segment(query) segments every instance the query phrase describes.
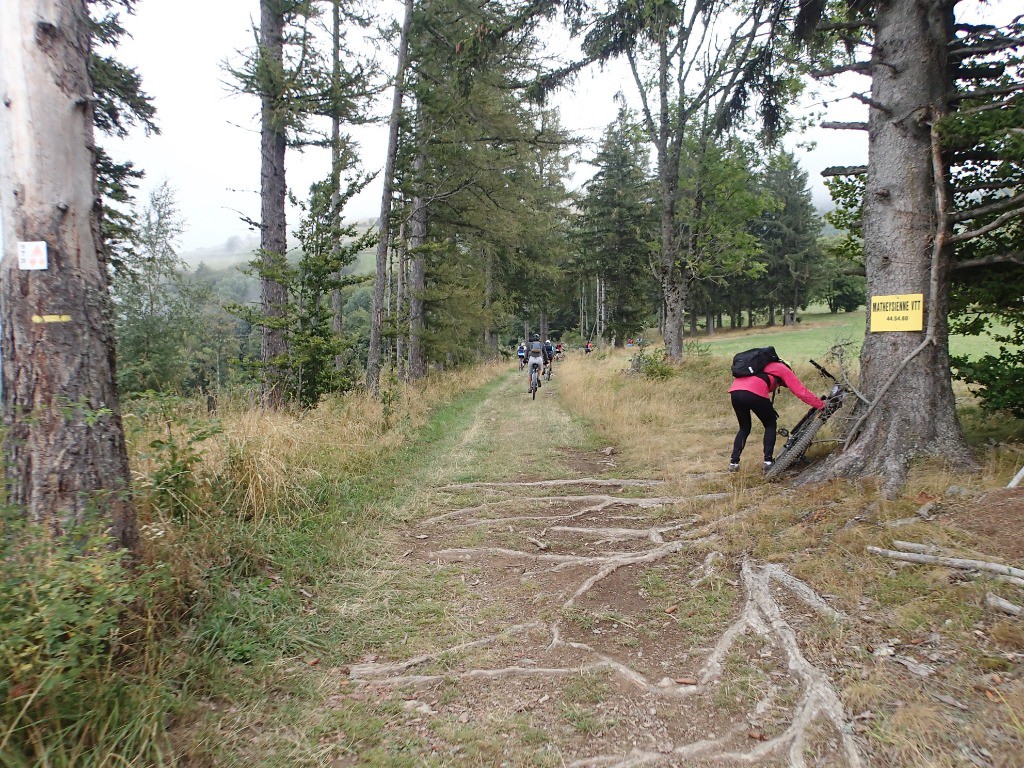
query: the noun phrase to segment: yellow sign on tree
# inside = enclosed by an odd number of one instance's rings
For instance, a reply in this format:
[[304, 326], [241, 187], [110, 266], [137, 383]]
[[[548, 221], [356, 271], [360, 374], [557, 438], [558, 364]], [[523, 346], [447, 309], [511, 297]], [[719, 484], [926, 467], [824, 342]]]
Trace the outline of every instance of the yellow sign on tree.
[[903, 331], [923, 331], [923, 293], [914, 294], [873, 296], [870, 301], [870, 332]]

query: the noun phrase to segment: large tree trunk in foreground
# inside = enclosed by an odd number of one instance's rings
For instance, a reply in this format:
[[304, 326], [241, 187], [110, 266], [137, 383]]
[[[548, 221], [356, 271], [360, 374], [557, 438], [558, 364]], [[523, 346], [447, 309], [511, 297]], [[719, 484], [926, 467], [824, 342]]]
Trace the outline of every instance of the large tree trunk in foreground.
[[[92, 512], [100, 511], [109, 523], [109, 531], [123, 546], [134, 547], [137, 539], [134, 511], [129, 494], [129, 471], [116, 388], [111, 312], [105, 267], [98, 252], [98, 198], [94, 178], [92, 89], [86, 72], [91, 36], [84, 0], [4, 0], [0, 5], [0, 93], [4, 94], [0, 117], [0, 205], [3, 251], [0, 267], [0, 309], [7, 502], [24, 508], [31, 519], [61, 536]], [[18, 242], [45, 242], [48, 260], [47, 269], [19, 269]]]
[[[942, 222], [937, 211], [929, 120], [936, 110], [942, 111], [950, 85], [945, 54], [952, 31], [952, 8], [939, 0], [893, 0], [878, 11], [869, 124], [869, 160], [863, 219], [868, 298], [882, 295], [923, 293], [926, 331], [930, 328], [931, 343], [920, 349], [870, 411], [860, 402], [852, 415], [856, 423], [867, 413], [848, 449], [809, 474], [808, 480], [838, 476], [879, 475], [887, 495], [894, 495], [904, 483], [912, 459], [933, 455], [965, 468], [975, 466], [956, 415], [948, 351], [948, 255], [937, 249], [936, 287], [932, 288], [933, 246]], [[873, 401], [893, 374], [926, 341], [926, 332], [867, 332], [862, 350], [859, 389]]]
[[[286, 134], [279, 117], [274, 114], [279, 110], [281, 96], [265, 84], [261, 97], [261, 247], [263, 267], [270, 273], [285, 256], [287, 245], [286, 218], [286, 201], [287, 191], [285, 173]], [[263, 399], [265, 407], [278, 408], [284, 403], [283, 371], [275, 362], [287, 355], [287, 344], [284, 331], [264, 325], [262, 329], [261, 358], [264, 366]], [[283, 55], [284, 18], [272, 0], [261, 0], [260, 45], [260, 56], [267, 58], [279, 68]], [[261, 312], [268, 317], [280, 316], [287, 301], [286, 287], [265, 275], [261, 279]]]

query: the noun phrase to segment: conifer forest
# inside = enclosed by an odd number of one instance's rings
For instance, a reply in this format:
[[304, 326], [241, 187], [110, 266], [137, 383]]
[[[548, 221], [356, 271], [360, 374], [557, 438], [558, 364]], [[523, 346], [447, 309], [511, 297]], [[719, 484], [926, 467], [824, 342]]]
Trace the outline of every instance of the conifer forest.
[[[223, 0], [209, 14], [190, 0], [174, 11], [206, 34], [174, 41], [175, 83], [167, 84], [146, 9], [165, 0], [0, 0], [0, 368], [4, 485], [0, 522], [0, 767], [149, 766], [1024, 766], [1024, 235], [1024, 9], [1011, 0]], [[799, 419], [812, 401], [783, 385], [769, 408], [791, 431], [745, 416], [729, 402], [732, 355], [769, 344], [825, 408]], [[199, 106], [200, 85], [243, 109], [234, 146], [180, 143], [176, 125], [236, 122]], [[198, 168], [205, 194], [232, 191], [242, 203], [194, 220], [199, 191], [175, 183]], [[517, 353], [534, 338], [560, 352], [534, 384]], [[201, 52], [221, 35], [216, 73], [193, 67]], [[136, 148], [160, 141], [166, 156], [158, 173]], [[236, 156], [251, 174], [227, 177]], [[218, 216], [216, 235], [196, 234]]]

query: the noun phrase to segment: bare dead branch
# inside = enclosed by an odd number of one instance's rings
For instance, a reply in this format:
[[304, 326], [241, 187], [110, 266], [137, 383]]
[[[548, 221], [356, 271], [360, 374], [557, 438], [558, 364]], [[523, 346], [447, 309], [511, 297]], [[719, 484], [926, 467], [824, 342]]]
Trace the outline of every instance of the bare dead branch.
[[955, 271], [977, 268], [1002, 264], [1012, 264], [1024, 266], [1024, 252], [1011, 253], [987, 256], [954, 263], [951, 268]]
[[855, 92], [850, 95], [855, 99], [890, 116], [893, 114], [890, 108], [876, 101], [864, 94]]
[[822, 170], [820, 176], [827, 177], [865, 174], [868, 170], [868, 166], [831, 166]]
[[958, 48], [954, 48], [949, 52], [949, 56], [954, 59], [964, 58], [972, 56], [989, 54], [999, 52], [1024, 45], [1024, 39], [1020, 38], [1006, 38], [1002, 41], [988, 44]]
[[949, 238], [949, 243], [953, 244], [963, 242], [986, 234], [999, 228], [1008, 221], [1020, 216], [1024, 215], [1024, 205], [1022, 207], [1006, 212], [986, 225], [973, 230], [969, 230], [955, 234]]
[[812, 77], [820, 79], [829, 77], [846, 72], [853, 72], [870, 76], [872, 63], [865, 61], [860, 61], [819, 70], [812, 70], [810, 73]]
[[827, 121], [821, 123], [820, 127], [824, 129], [845, 130], [859, 130], [864, 131], [868, 130], [868, 122], [847, 122]]
[[950, 214], [949, 218], [951, 222], [956, 223], [967, 221], [982, 216], [1006, 210], [1024, 202], [1024, 193], [1011, 197], [1007, 197], [989, 204], [969, 209], [962, 211], [958, 211]]
[[1017, 93], [1024, 90], [1024, 84], [1016, 84], [1018, 85], [1000, 86], [996, 86], [978, 89], [966, 92], [955, 92], [947, 96], [950, 103], [954, 103], [959, 101], [976, 98], [981, 98], [989, 96], [1006, 95]]

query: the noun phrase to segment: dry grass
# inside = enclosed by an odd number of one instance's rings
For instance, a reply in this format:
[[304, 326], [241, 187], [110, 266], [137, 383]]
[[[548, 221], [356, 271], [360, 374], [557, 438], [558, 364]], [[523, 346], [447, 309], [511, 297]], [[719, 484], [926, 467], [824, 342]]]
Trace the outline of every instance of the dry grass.
[[[392, 381], [382, 382], [382, 396], [377, 399], [362, 391], [325, 399], [316, 409], [273, 411], [254, 405], [251, 398], [222, 399], [214, 416], [220, 433], [193, 444], [195, 463], [180, 476], [193, 484], [190, 495], [179, 488], [172, 489], [177, 503], [190, 514], [217, 514], [225, 510], [257, 527], [302, 516], [315, 505], [308, 492], [318, 479], [365, 472], [382, 453], [405, 444], [412, 433], [424, 425], [431, 410], [462, 393], [490, 381], [508, 369], [501, 365], [482, 365], [459, 373], [459, 387], [453, 387], [451, 377], [434, 376], [412, 386]], [[137, 487], [145, 489], [148, 479], [170, 460], [166, 452], [147, 449], [155, 439], [187, 446], [191, 434], [209, 427], [210, 421], [198, 402], [177, 403], [172, 418], [163, 413], [129, 417], [134, 427], [129, 448]], [[169, 513], [166, 508], [151, 508], [152, 499], [142, 492], [140, 516], [145, 523], [163, 526]]]
[[[564, 401], [569, 408], [592, 423], [609, 443], [616, 445], [637, 464], [670, 478], [682, 473], [720, 471], [728, 461], [736, 426], [727, 391], [732, 379], [723, 357], [692, 354], [687, 361], [675, 367], [676, 375], [668, 379], [650, 380], [627, 372], [631, 351], [615, 350], [577, 360], [559, 370], [559, 381]], [[783, 394], [775, 404], [781, 415], [781, 423], [795, 423], [807, 407], [794, 397]], [[759, 456], [760, 435], [756, 426], [746, 450], [747, 464], [754, 465], [749, 455]], [[816, 376], [810, 366], [803, 368], [798, 365], [795, 370], [813, 390]]]
[[[865, 553], [865, 545], [889, 547], [895, 538], [935, 545], [967, 557], [991, 559], [998, 542], [947, 523], [946, 517], [897, 528], [885, 527], [885, 522], [911, 517], [925, 502], [938, 501], [943, 512], [973, 512], [980, 492], [1004, 486], [1024, 461], [1020, 425], [980, 412], [967, 391], [957, 386], [958, 402], [965, 406], [964, 422], [982, 466], [978, 473], [964, 474], [935, 460], [915, 464], [902, 495], [889, 501], [881, 497], [875, 483], [838, 481], [809, 487], [765, 486], [748, 458], [738, 475], [723, 474], [736, 424], [726, 394], [730, 380], [725, 357], [692, 356], [669, 380], [650, 381], [623, 372], [630, 366], [627, 352], [613, 352], [589, 357], [563, 367], [560, 380], [567, 407], [587, 418], [603, 440], [618, 447], [623, 462], [664, 477], [672, 484], [694, 490], [693, 473], [720, 473], [697, 482], [699, 489], [732, 492], [706, 519], [739, 515], [720, 535], [715, 547], [730, 556], [751, 553], [762, 560], [779, 562], [855, 619], [834, 637], [801, 637], [815, 663], [856, 671], [844, 675], [843, 701], [851, 715], [870, 710], [864, 731], [877, 765], [897, 766], [949, 766], [966, 764], [964, 750], [985, 759], [975, 746], [987, 747], [995, 765], [1017, 765], [1024, 750], [1024, 699], [1019, 652], [1024, 640], [1022, 621], [994, 615], [984, 608], [984, 593], [993, 583], [965, 581], [963, 572], [899, 563]], [[899, 652], [927, 662], [934, 653], [936, 673], [924, 680], [886, 657], [873, 658], [869, 649], [892, 641]], [[783, 424], [793, 424], [805, 408], [791, 393], [781, 393], [776, 404]], [[934, 698], [950, 694], [966, 703], [970, 712], [957, 713]], [[759, 454], [760, 427], [756, 424], [745, 454]], [[821, 379], [798, 365], [797, 373], [812, 390]], [[1022, 602], [1021, 592], [1009, 587], [1006, 597]], [[966, 495], [948, 492], [952, 486], [966, 489]], [[942, 734], [936, 739], [923, 739], [925, 733]]]

